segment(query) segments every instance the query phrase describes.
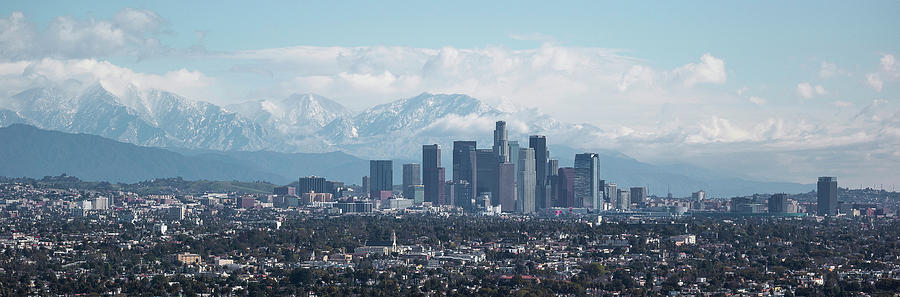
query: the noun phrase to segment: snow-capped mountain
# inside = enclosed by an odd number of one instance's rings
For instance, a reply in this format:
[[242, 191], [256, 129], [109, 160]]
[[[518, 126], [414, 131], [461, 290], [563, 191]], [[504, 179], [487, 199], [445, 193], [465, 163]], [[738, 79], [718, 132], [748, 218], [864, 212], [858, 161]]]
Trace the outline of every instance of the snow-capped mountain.
[[169, 143], [163, 130], [148, 123], [140, 117], [136, 111], [120, 103], [114, 95], [97, 85], [89, 88], [80, 94], [73, 94], [54, 88], [37, 88], [24, 91], [10, 98], [9, 102], [3, 107], [11, 110], [28, 122], [43, 128], [69, 132], [92, 134], [131, 143], [153, 146], [165, 146]]
[[27, 124], [28, 122], [13, 111], [6, 109], [0, 109], [0, 127], [5, 127], [14, 124]]
[[[351, 118], [340, 118], [333, 121], [318, 131], [318, 135], [340, 150], [361, 156], [384, 158], [393, 157], [412, 158], [420, 154], [421, 144], [426, 143], [444, 142], [457, 135], [432, 135], [424, 132], [432, 125], [451, 118], [466, 117], [486, 117], [495, 118], [502, 117], [503, 113], [473, 97], [459, 94], [437, 94], [423, 93], [417, 96], [371, 107]], [[492, 122], [487, 126], [493, 126]]]
[[352, 112], [342, 105], [325, 97], [313, 94], [294, 94], [281, 100], [265, 100], [253, 101], [226, 106], [227, 110], [236, 112], [247, 118], [288, 135], [312, 135], [336, 119], [351, 117]]
[[125, 142], [148, 146], [167, 146], [223, 150], [259, 150], [273, 147], [273, 138], [269, 131], [258, 124], [232, 113], [228, 113], [220, 107], [209, 103], [190, 100], [168, 92], [153, 90], [142, 92], [132, 90], [122, 97], [117, 97], [98, 84], [75, 95], [55, 88], [37, 88], [24, 91], [0, 103], [0, 108], [8, 109], [25, 121], [42, 128], [70, 132], [93, 134]]
[[400, 100], [385, 104], [378, 105], [364, 111], [353, 118], [358, 128], [358, 135], [363, 136], [372, 136], [396, 131], [421, 129], [443, 117], [453, 114], [462, 116], [471, 114], [482, 115], [493, 114], [500, 115], [499, 111], [470, 96], [459, 94], [437, 94], [423, 93], [414, 97]]
[[56, 88], [38, 88], [27, 90], [11, 98], [0, 101], [0, 110], [7, 109], [0, 124], [27, 123], [43, 128], [68, 132], [93, 134], [138, 145], [219, 150], [269, 150], [283, 152], [314, 152], [343, 151], [363, 157], [394, 157], [411, 158], [418, 155], [422, 143], [448, 143], [454, 139], [470, 139], [489, 142], [494, 120], [518, 120], [520, 129], [511, 129], [510, 136], [561, 129], [560, 123], [534, 110], [503, 112], [472, 97], [460, 94], [422, 94], [369, 108], [355, 115], [342, 105], [321, 96], [309, 94], [293, 95], [281, 100], [261, 100], [232, 105], [225, 108], [206, 102], [191, 100], [166, 91], [128, 89], [119, 97], [97, 84], [81, 92], [71, 93]]

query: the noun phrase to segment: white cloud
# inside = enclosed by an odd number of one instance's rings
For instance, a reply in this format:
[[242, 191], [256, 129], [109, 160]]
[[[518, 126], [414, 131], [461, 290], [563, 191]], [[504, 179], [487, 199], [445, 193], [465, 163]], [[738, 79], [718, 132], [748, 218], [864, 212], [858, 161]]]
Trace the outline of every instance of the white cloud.
[[827, 93], [824, 88], [824, 87], [820, 85], [816, 85], [814, 89], [816, 94], [819, 95], [823, 95], [827, 94]]
[[45, 87], [49, 86], [65, 88], [82, 88], [99, 83], [111, 92], [119, 96], [125, 96], [130, 88], [136, 88], [142, 90], [156, 89], [169, 91], [196, 99], [206, 99], [207, 90], [215, 83], [214, 79], [207, 76], [200, 72], [182, 69], [167, 72], [161, 75], [136, 72], [130, 69], [118, 66], [106, 61], [101, 61], [90, 59], [80, 59], [62, 60], [46, 58], [35, 61], [21, 61], [0, 63], [0, 77], [4, 83], [2, 87], [8, 96], [32, 87]]
[[853, 106], [853, 103], [850, 102], [837, 100], [832, 103], [837, 107], [849, 107]]
[[682, 78], [684, 86], [692, 86], [698, 83], [724, 83], [727, 78], [724, 61], [713, 56], [708, 53], [701, 56], [701, 63], [694, 63], [688, 64], [677, 69], [675, 69], [674, 74]]
[[62, 16], [52, 19], [44, 30], [40, 30], [30, 23], [22, 12], [14, 12], [7, 18], [0, 18], [0, 58], [11, 59], [38, 59], [46, 57], [67, 58], [87, 58], [106, 57], [116, 55], [143, 56], [168, 51], [154, 35], [161, 30], [164, 23], [163, 19], [152, 11], [127, 8], [119, 12], [111, 20], [97, 19], [80, 19], [70, 16]]
[[879, 92], [882, 90], [883, 86], [884, 83], [879, 74], [875, 73], [871, 73], [866, 75], [866, 82], [870, 87]]
[[882, 70], [886, 72], [893, 72], [897, 70], [894, 56], [890, 54], [884, 54], [880, 60], [881, 66], [882, 66]]
[[848, 74], [845, 70], [841, 69], [834, 63], [826, 61], [823, 61], [820, 66], [820, 69], [818, 74], [821, 79], [829, 78], [834, 77], [838, 75], [846, 75]]
[[[723, 61], [708, 54], [701, 56], [699, 62], [672, 69], [658, 69], [642, 60], [621, 55], [619, 50], [600, 48], [568, 47], [546, 43], [537, 48], [516, 50], [495, 46], [470, 49], [447, 47], [438, 49], [382, 46], [356, 47], [321, 47], [307, 46], [243, 51], [215, 56], [241, 62], [241, 69], [253, 68], [255, 73], [266, 73], [270, 77], [290, 77], [275, 88], [261, 90], [263, 96], [279, 98], [294, 92], [315, 92], [339, 99], [345, 104], [354, 108], [362, 108], [418, 94], [422, 92], [467, 94], [491, 103], [511, 102], [526, 107], [541, 107], [551, 114], [565, 114], [572, 119], [585, 120], [596, 119], [597, 113], [579, 106], [603, 105], [637, 109], [669, 102], [696, 102], [722, 100], [710, 94], [702, 94], [703, 88], [683, 88], [704, 83], [723, 83], [726, 77]], [[564, 101], [565, 104], [547, 104]]]
[[766, 99], [754, 96], [751, 96], [748, 100], [753, 103], [757, 105], [763, 105], [767, 103], [768, 102]]
[[113, 18], [113, 23], [124, 30], [134, 32], [155, 32], [161, 29], [164, 21], [159, 15], [152, 11], [132, 8], [125, 8], [117, 13]]
[[641, 65], [634, 65], [627, 72], [622, 75], [622, 79], [617, 85], [618, 90], [621, 92], [627, 91], [629, 87], [634, 84], [641, 83], [652, 85], [656, 75], [653, 70], [648, 67]]
[[798, 84], [796, 90], [798, 94], [804, 98], [808, 99], [818, 95], [824, 95], [828, 93], [823, 86], [819, 85], [814, 86], [807, 82], [802, 83]]

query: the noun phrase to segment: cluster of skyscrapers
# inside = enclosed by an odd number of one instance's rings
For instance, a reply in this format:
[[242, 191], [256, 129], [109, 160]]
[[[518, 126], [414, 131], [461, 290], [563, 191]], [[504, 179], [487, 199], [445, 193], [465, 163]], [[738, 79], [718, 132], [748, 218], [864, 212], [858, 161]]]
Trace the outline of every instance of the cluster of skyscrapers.
[[[601, 177], [601, 167], [599, 155], [595, 153], [576, 154], [573, 167], [559, 167], [559, 160], [551, 159], [546, 137], [542, 135], [531, 135], [528, 140], [528, 147], [520, 147], [519, 141], [509, 141], [505, 121], [498, 121], [495, 126], [492, 148], [478, 148], [476, 141], [468, 140], [454, 141], [452, 149], [452, 176], [448, 181], [445, 168], [441, 163], [441, 146], [437, 144], [422, 145], [422, 164], [403, 164], [402, 196], [421, 202], [429, 202], [435, 205], [452, 205], [471, 210], [476, 210], [483, 207], [494, 207], [506, 212], [532, 213], [548, 208], [582, 208], [594, 210], [604, 210], [604, 203], [608, 202], [613, 208], [628, 209], [635, 202], [641, 207], [647, 194], [645, 188], [617, 189], [615, 183], [606, 183]], [[384, 199], [390, 197], [392, 179], [390, 160], [372, 160], [370, 164], [370, 175], [364, 179], [364, 187], [373, 198]]]

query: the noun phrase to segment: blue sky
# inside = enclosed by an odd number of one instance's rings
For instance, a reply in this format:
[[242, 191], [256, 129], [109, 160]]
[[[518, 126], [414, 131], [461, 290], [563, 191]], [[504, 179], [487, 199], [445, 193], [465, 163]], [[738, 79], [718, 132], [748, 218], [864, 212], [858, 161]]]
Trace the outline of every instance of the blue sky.
[[[3, 4], [0, 11], [4, 16], [19, 10], [38, 27], [45, 26], [56, 17], [67, 16], [84, 19], [108, 19], [126, 7], [151, 10], [163, 17], [164, 30], [153, 35], [164, 44], [176, 48], [190, 47], [198, 42], [197, 32], [204, 32], [203, 44], [209, 51], [232, 51], [305, 45], [328, 46], [364, 46], [381, 45], [435, 48], [449, 46], [459, 48], [478, 48], [498, 46], [510, 49], [528, 49], [550, 40], [559, 45], [574, 47], [595, 47], [621, 49], [627, 56], [645, 60], [654, 67], [675, 68], [708, 52], [728, 62], [728, 72], [741, 81], [730, 80], [727, 87], [734, 88], [737, 84], [770, 86], [766, 97], [778, 97], [780, 92], [793, 90], [794, 85], [780, 86], [774, 82], [803, 80], [819, 70], [821, 60], [837, 63], [851, 69], [877, 67], [879, 55], [895, 52], [900, 48], [900, 17], [900, 1], [849, 2], [845, 1], [758, 1], [738, 3], [698, 2], [617, 2], [583, 1], [559, 3], [544, 1], [464, 1], [441, 3], [412, 1], [394, 2], [366, 1], [334, 3], [318, 2], [272, 1], [262, 5], [250, 5], [243, 2], [125, 1], [23, 1]], [[187, 66], [208, 71], [218, 71], [216, 63], [189, 63], [191, 59], [159, 59], [140, 63], [127, 56], [106, 58], [139, 71], [159, 73]], [[532, 40], [516, 40], [514, 36], [537, 37]]]
[[[900, 49], [900, 1], [800, 1], [694, 2], [514, 1], [396, 2], [392, 1], [322, 2], [269, 1], [257, 6], [243, 2], [179, 1], [23, 1], [0, 4], [0, 96], [8, 96], [39, 84], [101, 83], [116, 93], [134, 85], [141, 89], [158, 88], [225, 106], [243, 101], [284, 98], [292, 93], [317, 93], [335, 100], [356, 111], [423, 92], [464, 93], [509, 110], [535, 109], [564, 121], [595, 126], [601, 131], [583, 146], [619, 150], [643, 160], [661, 163], [688, 162], [726, 170], [731, 159], [764, 160], [766, 165], [746, 170], [754, 178], [786, 179], [796, 175], [858, 175], [858, 180], [896, 180], [900, 156], [900, 122], [890, 119], [900, 116], [897, 99], [900, 68], [895, 61]], [[773, 172], [771, 163], [797, 164], [786, 172]], [[835, 161], [839, 170], [816, 164]]]

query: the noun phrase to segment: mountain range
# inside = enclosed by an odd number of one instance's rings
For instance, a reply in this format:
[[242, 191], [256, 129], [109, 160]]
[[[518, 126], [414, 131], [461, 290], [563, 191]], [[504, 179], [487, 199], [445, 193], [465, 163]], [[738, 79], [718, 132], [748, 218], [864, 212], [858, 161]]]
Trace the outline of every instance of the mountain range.
[[[571, 163], [575, 153], [588, 150], [600, 153], [604, 177], [623, 186], [650, 186], [652, 194], [664, 194], [663, 187], [678, 195], [685, 195], [702, 188], [714, 195], [728, 196], [761, 192], [805, 192], [812, 189], [811, 185], [751, 181], [687, 165], [659, 166], [640, 162], [618, 152], [569, 147], [574, 135], [582, 135], [596, 131], [591, 125], [565, 123], [532, 109], [500, 109], [463, 94], [423, 94], [372, 107], [355, 114], [337, 102], [315, 94], [295, 94], [280, 100], [258, 100], [222, 107], [209, 103], [188, 99], [167, 91], [130, 89], [115, 95], [99, 84], [74, 93], [54, 88], [31, 88], [9, 98], [0, 98], [0, 126], [9, 126], [20, 134], [2, 135], [4, 157], [42, 163], [29, 169], [22, 164], [3, 168], [0, 174], [15, 176], [38, 176], [59, 174], [58, 170], [87, 179], [94, 178], [118, 181], [171, 176], [212, 179], [221, 178], [248, 180], [264, 179], [284, 183], [306, 174], [315, 174], [355, 184], [368, 171], [366, 159], [420, 160], [422, 144], [438, 143], [444, 147], [444, 166], [449, 168], [452, 140], [475, 140], [489, 147], [492, 141], [493, 120], [507, 120], [510, 126], [509, 137], [526, 147], [528, 134], [546, 134], [551, 142], [551, 156], [559, 158], [561, 166]], [[94, 140], [79, 140], [113, 147], [129, 158], [140, 158], [175, 160], [192, 166], [140, 169], [144, 174], [118, 176], [118, 171], [96, 172], [81, 176], [75, 174], [74, 167], [55, 168], [44, 163], [66, 161], [52, 156], [15, 155], [30, 147], [18, 147], [6, 137], [23, 136], [23, 126], [13, 124], [28, 124], [43, 129], [101, 136], [117, 144]], [[46, 134], [31, 131], [42, 136], [44, 143], [31, 143], [35, 146], [54, 146], [53, 141], [74, 141], [71, 134]], [[207, 172], [199, 168], [209, 168], [243, 170], [243, 174]], [[125, 162], [121, 159], [115, 162], [125, 168], [144, 168], [147, 164]], [[43, 153], [78, 157], [60, 150], [37, 150]]]

